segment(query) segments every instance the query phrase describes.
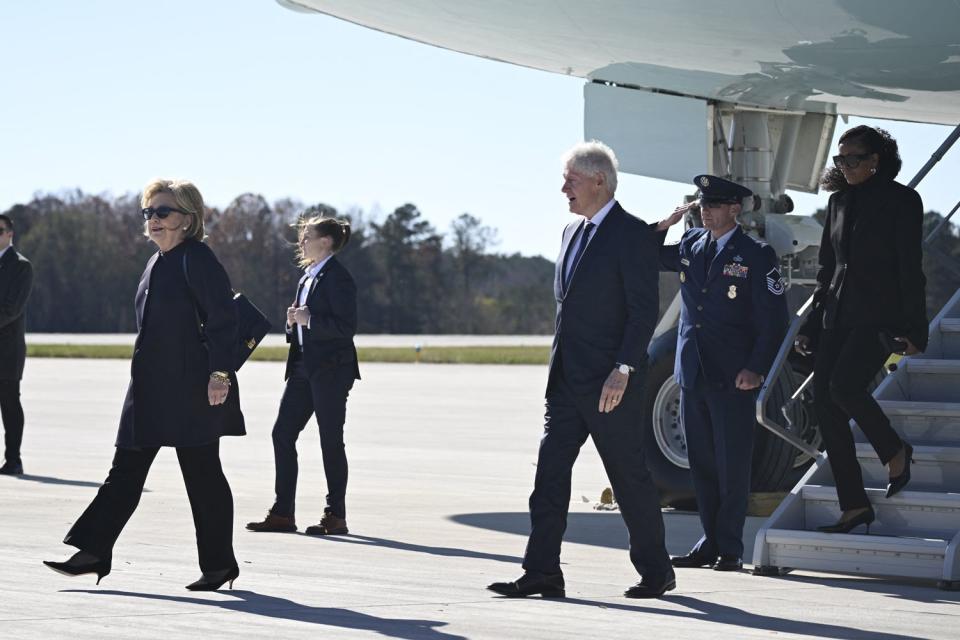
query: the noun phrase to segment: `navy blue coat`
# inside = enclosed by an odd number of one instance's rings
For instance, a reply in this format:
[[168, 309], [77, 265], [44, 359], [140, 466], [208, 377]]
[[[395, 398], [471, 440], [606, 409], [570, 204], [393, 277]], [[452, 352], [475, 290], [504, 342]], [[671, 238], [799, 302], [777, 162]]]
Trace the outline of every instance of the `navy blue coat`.
[[[768, 373], [784, 336], [788, 318], [783, 282], [774, 250], [768, 245], [749, 237], [738, 227], [714, 260], [706, 276], [704, 254], [709, 233], [705, 228], [688, 229], [678, 244], [660, 246], [661, 270], [680, 272], [682, 304], [674, 375], [683, 388], [693, 388], [702, 370], [709, 387], [715, 390], [735, 390], [735, 378], [743, 368], [763, 376]], [[660, 243], [664, 240], [667, 232], [660, 232]]]
[[630, 384], [641, 384], [647, 357], [647, 348], [657, 321], [659, 300], [659, 282], [656, 238], [647, 224], [627, 213], [617, 202], [595, 232], [571, 278], [568, 290], [563, 291], [562, 280], [565, 258], [574, 248], [570, 246], [582, 221], [571, 222], [564, 230], [560, 255], [556, 265], [554, 288], [557, 305], [556, 328], [551, 355], [547, 392], [555, 381], [556, 366], [560, 361], [567, 382], [578, 395], [600, 394], [604, 382], [618, 362], [635, 368], [642, 375], [630, 375]]

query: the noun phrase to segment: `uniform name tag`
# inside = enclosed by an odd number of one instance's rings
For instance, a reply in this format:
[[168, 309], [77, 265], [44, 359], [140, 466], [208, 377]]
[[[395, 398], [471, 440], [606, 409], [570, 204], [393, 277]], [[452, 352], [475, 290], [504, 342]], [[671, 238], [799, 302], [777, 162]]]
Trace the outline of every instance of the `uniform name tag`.
[[680, 263], [685, 266], [689, 266], [690, 265], [690, 261], [686, 258], [681, 258]]
[[747, 278], [749, 267], [738, 263], [730, 263], [723, 266], [723, 276], [730, 276], [740, 278]]

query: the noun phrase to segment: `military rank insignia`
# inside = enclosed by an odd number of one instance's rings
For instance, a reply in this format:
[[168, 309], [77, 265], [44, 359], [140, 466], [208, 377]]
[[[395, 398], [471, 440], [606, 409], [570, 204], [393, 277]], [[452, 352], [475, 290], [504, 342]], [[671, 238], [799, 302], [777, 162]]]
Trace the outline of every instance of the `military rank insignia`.
[[728, 298], [732, 300], [736, 298], [737, 296], [737, 286], [735, 285], [730, 285], [727, 294]]
[[777, 268], [772, 268], [766, 275], [766, 284], [769, 291], [775, 295], [783, 295], [785, 288], [784, 280]]
[[748, 276], [749, 267], [739, 263], [730, 263], [723, 266], [723, 276], [730, 276], [740, 278], [747, 278]]

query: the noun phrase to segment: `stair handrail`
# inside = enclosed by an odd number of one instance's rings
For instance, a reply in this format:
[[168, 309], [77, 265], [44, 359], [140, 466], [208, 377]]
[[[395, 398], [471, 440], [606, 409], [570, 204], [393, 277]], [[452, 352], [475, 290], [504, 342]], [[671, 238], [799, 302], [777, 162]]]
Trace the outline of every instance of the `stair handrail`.
[[[801, 327], [812, 306], [814, 296], [811, 296], [795, 314], [771, 367], [761, 386], [756, 403], [756, 416], [757, 422], [777, 436], [785, 440], [798, 449], [813, 458], [819, 455], [819, 450], [785, 427], [770, 418], [767, 413], [766, 408], [772, 389], [776, 387], [778, 380], [787, 364], [789, 355]], [[794, 399], [809, 383], [813, 377], [812, 373], [794, 395]]]

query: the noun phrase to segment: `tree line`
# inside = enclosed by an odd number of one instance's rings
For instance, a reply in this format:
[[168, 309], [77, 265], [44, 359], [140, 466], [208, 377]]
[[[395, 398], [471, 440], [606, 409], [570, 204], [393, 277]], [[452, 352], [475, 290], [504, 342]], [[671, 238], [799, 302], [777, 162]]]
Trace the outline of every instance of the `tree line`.
[[[457, 333], [548, 334], [553, 331], [553, 263], [543, 258], [494, 254], [497, 232], [466, 212], [453, 221], [447, 234], [437, 230], [412, 203], [404, 205], [377, 221], [358, 210], [339, 212], [324, 203], [309, 207], [288, 198], [271, 203], [259, 195], [247, 193], [235, 198], [225, 209], [209, 208], [206, 217], [207, 241], [225, 267], [236, 290], [244, 292], [281, 329], [302, 272], [295, 262], [296, 222], [303, 211], [350, 219], [353, 237], [338, 256], [355, 277], [359, 292], [359, 332], [364, 333]], [[77, 192], [37, 195], [29, 203], [15, 205], [5, 212], [15, 220], [15, 246], [34, 263], [35, 279], [27, 313], [28, 332], [132, 332], [136, 330], [133, 301], [136, 285], [155, 246], [144, 237], [138, 194], [113, 198]]]
[[[354, 234], [339, 256], [358, 284], [359, 332], [366, 333], [552, 334], [554, 327], [553, 262], [544, 258], [494, 253], [498, 232], [467, 212], [455, 219], [444, 234], [435, 228], [412, 203], [403, 205], [380, 219], [355, 209], [341, 213], [324, 203], [309, 207], [287, 198], [271, 203], [259, 195], [247, 193], [236, 198], [224, 209], [212, 208], [206, 213], [208, 241], [225, 267], [236, 290], [242, 291], [266, 313], [279, 331], [302, 271], [295, 264], [296, 221], [304, 211], [349, 219]], [[155, 246], [144, 237], [139, 195], [131, 194], [113, 198], [76, 192], [39, 195], [4, 212], [15, 220], [15, 246], [34, 263], [35, 280], [26, 316], [29, 332], [135, 332], [133, 297], [141, 273]], [[932, 257], [933, 252], [952, 257], [953, 265], [960, 265], [960, 237], [952, 226], [939, 236], [924, 258], [928, 306], [932, 318], [960, 284], [960, 267], [949, 268]], [[661, 278], [661, 311], [676, 292], [676, 277]], [[926, 213], [925, 236], [943, 219], [939, 213]], [[822, 220], [823, 209], [813, 214]]]

